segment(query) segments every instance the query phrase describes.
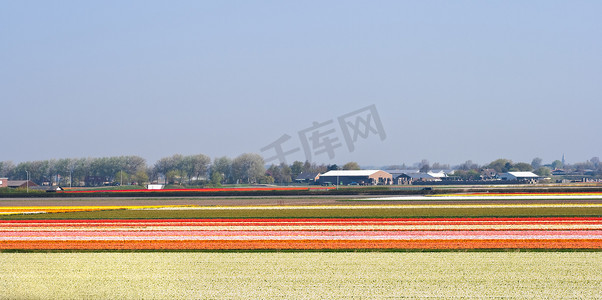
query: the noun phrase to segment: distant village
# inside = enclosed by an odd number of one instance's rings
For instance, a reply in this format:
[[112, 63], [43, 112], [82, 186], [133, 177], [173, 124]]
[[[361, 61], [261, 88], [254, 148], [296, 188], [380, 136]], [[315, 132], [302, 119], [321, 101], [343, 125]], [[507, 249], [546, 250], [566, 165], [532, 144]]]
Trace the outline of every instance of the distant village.
[[296, 183], [318, 184], [323, 186], [334, 185], [429, 185], [458, 184], [533, 184], [544, 178], [532, 172], [509, 172], [496, 174], [486, 179], [476, 180], [463, 180], [453, 177], [453, 170], [436, 170], [424, 172], [419, 172], [419, 170], [333, 170], [322, 174], [318, 173], [301, 174], [295, 178]]
[[[432, 168], [426, 160], [416, 164], [416, 168], [401, 169], [397, 168], [390, 168], [362, 170], [354, 163], [349, 163], [340, 168], [336, 167], [326, 172], [302, 172], [293, 180], [298, 183], [326, 185], [475, 185], [516, 184], [598, 182], [602, 182], [602, 167], [597, 156], [586, 162], [572, 165], [566, 164], [563, 156], [562, 160], [555, 161], [551, 164], [543, 165], [541, 159], [537, 158], [533, 160], [531, 164], [525, 163], [515, 163], [506, 159], [498, 159], [485, 166], [480, 166], [469, 161], [453, 168]], [[440, 167], [440, 164], [436, 163], [432, 165]]]
[[515, 163], [507, 159], [498, 159], [486, 165], [482, 166], [469, 161], [454, 167], [437, 163], [430, 164], [426, 159], [410, 168], [404, 165], [390, 166], [378, 169], [374, 168], [361, 168], [356, 162], [350, 162], [340, 166], [295, 161], [290, 165], [283, 163], [266, 166], [262, 157], [256, 154], [248, 153], [232, 159], [225, 157], [217, 158], [213, 160], [202, 154], [188, 156], [176, 155], [160, 159], [152, 166], [148, 166], [143, 158], [136, 156], [128, 156], [101, 158], [71, 159], [26, 162], [15, 165], [10, 162], [0, 162], [0, 188], [17, 188], [49, 190], [77, 187], [136, 185], [155, 188], [170, 185], [193, 186], [217, 186], [237, 184], [289, 185], [352, 186], [395, 185], [450, 185], [568, 183], [581, 182], [602, 182], [602, 166], [597, 156], [583, 163], [567, 164], [564, 159], [545, 164], [537, 157], [530, 163], [519, 162]]

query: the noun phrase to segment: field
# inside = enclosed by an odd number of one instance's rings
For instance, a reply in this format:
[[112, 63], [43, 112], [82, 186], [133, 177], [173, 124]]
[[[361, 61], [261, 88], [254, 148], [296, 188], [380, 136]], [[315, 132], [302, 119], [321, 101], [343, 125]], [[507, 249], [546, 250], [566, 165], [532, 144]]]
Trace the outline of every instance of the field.
[[[176, 205], [169, 199], [149, 205], [52, 205], [8, 206], [19, 202], [3, 201], [0, 207], [0, 250], [257, 250], [297, 249], [302, 250], [422, 249], [426, 250], [447, 249], [602, 249], [602, 195], [593, 193], [572, 193], [574, 194], [500, 195], [463, 194], [447, 196], [388, 198], [339, 199], [336, 205], [284, 205], [267, 205], [204, 206], [194, 204]], [[529, 203], [534, 200], [541, 201], [543, 197], [566, 203]], [[499, 203], [505, 198], [513, 202]], [[451, 203], [443, 205], [441, 199]]]
[[304, 218], [258, 219], [241, 218], [224, 219], [86, 220], [20, 220], [0, 221], [0, 249], [55, 250], [267, 250], [289, 249], [294, 250], [326, 250], [391, 249], [515, 249], [602, 249], [602, 217], [558, 217], [514, 218], [382, 218], [378, 219], [360, 218], [339, 219], [335, 218], [309, 219]]
[[602, 298], [602, 197], [600, 193], [558, 194], [457, 194], [452, 196], [360, 197], [217, 197], [54, 199], [0, 199], [0, 298], [158, 298], [246, 298], [464, 298]]
[[0, 299], [155, 299], [178, 298], [213, 299], [278, 299], [403, 298], [439, 298], [600, 299], [602, 295], [602, 252], [443, 252], [409, 253], [340, 252], [222, 253], [187, 252], [167, 253], [103, 253], [4, 253], [0, 262]]

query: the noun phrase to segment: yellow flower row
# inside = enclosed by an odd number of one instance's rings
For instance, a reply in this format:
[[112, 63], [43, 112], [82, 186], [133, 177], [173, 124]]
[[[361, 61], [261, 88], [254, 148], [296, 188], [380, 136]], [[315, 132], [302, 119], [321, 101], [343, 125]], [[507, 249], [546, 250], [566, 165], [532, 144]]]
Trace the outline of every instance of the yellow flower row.
[[172, 205], [164, 205], [162, 206], [27, 206], [5, 207], [0, 207], [0, 215], [16, 214], [35, 213], [55, 213], [66, 212], [89, 211], [114, 210], [122, 210], [145, 209], [170, 208], [179, 207], [183, 207], [184, 206]]
[[464, 197], [471, 197], [494, 196], [602, 196], [602, 193], [596, 192], [566, 192], [552, 193], [554, 192], [546, 193], [497, 193], [493, 192], [491, 193], [462, 193], [446, 194], [442, 194], [428, 195], [431, 197], [448, 197], [452, 196], [457, 197], [459, 196]]

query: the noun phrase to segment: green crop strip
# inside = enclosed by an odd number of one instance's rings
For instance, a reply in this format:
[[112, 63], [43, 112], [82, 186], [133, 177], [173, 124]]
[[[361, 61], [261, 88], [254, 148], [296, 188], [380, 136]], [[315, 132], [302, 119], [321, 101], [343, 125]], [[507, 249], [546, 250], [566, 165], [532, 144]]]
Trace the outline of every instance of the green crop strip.
[[142, 210], [117, 210], [82, 212], [74, 212], [26, 215], [8, 215], [0, 217], [0, 220], [31, 220], [84, 219], [171, 219], [200, 218], [431, 218], [464, 217], [586, 217], [602, 217], [602, 207], [564, 207], [560, 206], [548, 207], [487, 207], [483, 208], [475, 207], [438, 207], [434, 206], [417, 208], [413, 207], [405, 208], [339, 208], [305, 209], [224, 209]]

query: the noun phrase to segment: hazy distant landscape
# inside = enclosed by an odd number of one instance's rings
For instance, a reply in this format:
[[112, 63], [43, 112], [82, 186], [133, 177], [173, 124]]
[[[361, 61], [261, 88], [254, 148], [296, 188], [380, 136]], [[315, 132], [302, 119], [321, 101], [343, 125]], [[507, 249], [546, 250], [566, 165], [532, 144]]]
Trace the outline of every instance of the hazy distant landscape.
[[0, 299], [386, 299], [409, 298], [602, 299], [602, 170], [601, 157], [602, 65], [602, 2], [596, 1], [297, 1], [45, 1], [0, 1], [0, 220]]
[[[212, 159], [203, 154], [186, 156], [178, 155], [162, 158], [150, 166], [143, 157], [136, 156], [128, 156], [76, 159], [56, 159], [40, 161], [27, 161], [16, 164], [10, 161], [0, 161], [0, 177], [9, 180], [30, 180], [37, 185], [68, 187], [118, 185], [138, 185], [144, 187], [152, 183], [158, 183], [181, 186], [220, 186], [232, 184], [287, 184], [297, 183], [318, 184], [310, 181], [301, 174], [321, 174], [334, 170], [359, 170], [363, 168], [356, 162], [350, 162], [340, 165], [334, 164], [330, 165], [296, 161], [289, 165], [283, 163], [266, 166], [264, 159], [260, 155], [250, 153], [241, 155], [233, 159], [226, 157]], [[490, 184], [499, 178], [498, 174], [509, 172], [532, 172], [540, 177], [538, 182], [545, 183], [598, 182], [602, 179], [602, 166], [598, 157], [594, 157], [587, 161], [571, 164], [558, 160], [545, 164], [541, 158], [534, 158], [530, 163], [513, 161], [506, 159], [497, 159], [485, 165], [476, 164], [469, 160], [462, 164], [453, 166], [436, 162], [431, 164], [427, 159], [409, 166], [404, 164], [383, 166], [379, 169], [410, 174], [417, 173], [442, 172], [444, 181], [459, 184], [464, 182]], [[422, 177], [414, 183], [428, 181], [429, 178]]]

